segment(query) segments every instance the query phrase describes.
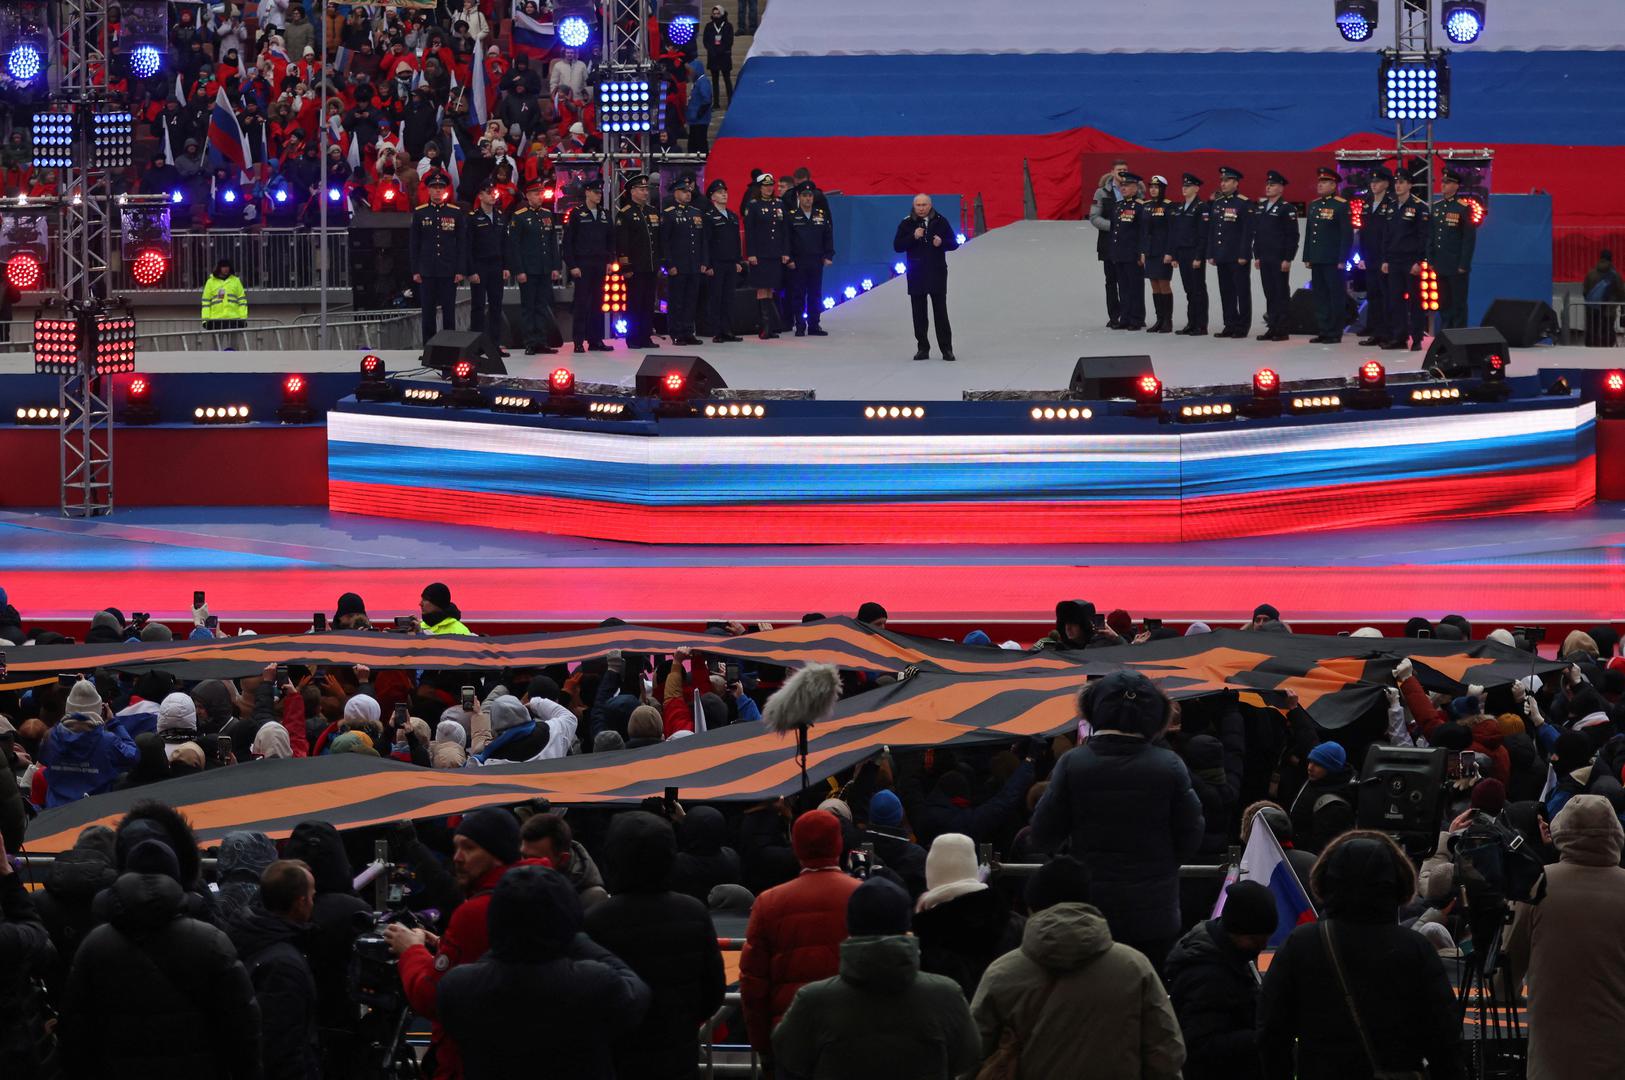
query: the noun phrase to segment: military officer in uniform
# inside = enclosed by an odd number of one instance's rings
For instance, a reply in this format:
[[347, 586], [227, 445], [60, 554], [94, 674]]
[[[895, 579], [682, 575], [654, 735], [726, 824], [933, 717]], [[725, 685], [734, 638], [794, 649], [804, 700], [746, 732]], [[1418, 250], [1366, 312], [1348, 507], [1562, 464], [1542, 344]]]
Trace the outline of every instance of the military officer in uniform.
[[618, 214], [616, 226], [616, 244], [622, 271], [627, 280], [626, 345], [632, 349], [654, 348], [653, 323], [657, 300], [658, 278], [663, 261], [660, 246], [660, 215], [650, 203], [650, 179], [643, 173], [633, 173], [626, 179], [627, 203]]
[[673, 345], [700, 345], [695, 326], [701, 281], [709, 269], [708, 232], [703, 212], [692, 203], [697, 183], [692, 174], [682, 174], [672, 185], [672, 204], [661, 211], [660, 246], [668, 277], [668, 325]]
[[521, 320], [526, 355], [551, 354], [557, 351], [551, 344], [555, 323], [552, 310], [553, 285], [560, 280], [558, 239], [555, 232], [554, 215], [545, 205], [543, 181], [534, 180], [525, 189], [525, 203], [509, 220], [506, 237], [504, 278], [515, 282], [519, 288]]
[[1141, 179], [1136, 173], [1126, 172], [1118, 178], [1123, 194], [1114, 208], [1108, 240], [1108, 256], [1115, 266], [1118, 286], [1120, 330], [1140, 330], [1145, 328], [1144, 277], [1142, 243], [1145, 220], [1145, 204], [1138, 196]]
[[582, 185], [583, 204], [573, 208], [566, 214], [562, 247], [562, 256], [574, 285], [572, 308], [572, 336], [575, 353], [613, 351], [603, 341], [603, 289], [607, 268], [614, 258], [614, 229], [608, 213], [603, 207], [602, 180], [589, 178]]
[[1207, 335], [1208, 299], [1205, 270], [1211, 209], [1208, 202], [1200, 197], [1202, 179], [1187, 171], [1182, 178], [1182, 201], [1171, 210], [1170, 239], [1171, 256], [1179, 270], [1182, 290], [1187, 302], [1186, 325], [1175, 333], [1191, 336]]
[[1254, 221], [1253, 202], [1238, 193], [1239, 181], [1245, 178], [1240, 171], [1228, 166], [1220, 168], [1220, 192], [1210, 205], [1207, 258], [1213, 263], [1217, 274], [1223, 327], [1214, 337], [1245, 339], [1249, 331], [1251, 320], [1251, 288], [1249, 271], [1252, 255]]
[[1265, 332], [1255, 338], [1260, 341], [1284, 341], [1290, 337], [1290, 292], [1289, 275], [1292, 262], [1297, 254], [1300, 237], [1296, 209], [1283, 198], [1287, 178], [1271, 169], [1266, 176], [1265, 194], [1258, 204], [1255, 220], [1253, 252], [1266, 302]]
[[706, 308], [713, 343], [730, 343], [744, 340], [731, 333], [732, 302], [743, 272], [743, 261], [739, 217], [728, 208], [728, 191], [725, 183], [719, 178], [711, 181], [706, 190], [708, 205], [705, 210], [709, 264], [706, 273]]
[[475, 210], [469, 214], [470, 260], [467, 275], [471, 291], [471, 330], [486, 332], [499, 349], [502, 343], [503, 315], [502, 309], [505, 281], [504, 267], [506, 243], [506, 225], [496, 206], [496, 192], [489, 186], [478, 192]]
[[1312, 340], [1316, 343], [1333, 344], [1340, 342], [1346, 319], [1346, 296], [1344, 270], [1352, 250], [1353, 239], [1352, 214], [1348, 201], [1336, 193], [1340, 177], [1334, 168], [1322, 166], [1317, 173], [1317, 198], [1307, 205], [1302, 259], [1311, 272], [1311, 288], [1314, 301], [1319, 335]]
[[1394, 175], [1394, 210], [1384, 231], [1384, 263], [1380, 266], [1387, 279], [1390, 339], [1381, 345], [1386, 350], [1405, 349], [1408, 335], [1411, 351], [1420, 351], [1425, 322], [1421, 304], [1420, 277], [1430, 230], [1430, 207], [1422, 198], [1412, 193], [1412, 175], [1402, 167]]
[[1369, 190], [1362, 200], [1364, 204], [1357, 248], [1365, 268], [1366, 290], [1366, 336], [1357, 343], [1362, 346], [1382, 345], [1390, 339], [1389, 323], [1390, 305], [1388, 290], [1388, 277], [1380, 269], [1386, 261], [1386, 234], [1391, 225], [1395, 202], [1391, 189], [1393, 172], [1379, 163], [1371, 169], [1368, 178]]
[[828, 213], [814, 206], [816, 187], [809, 179], [796, 187], [797, 208], [789, 217], [790, 264], [789, 308], [796, 335], [828, 336], [820, 325], [823, 271], [825, 267], [832, 264], [835, 253], [832, 222]]
[[417, 285], [421, 304], [423, 340], [426, 344], [437, 333], [436, 308], [441, 314], [441, 329], [455, 329], [456, 288], [463, 280], [470, 257], [468, 218], [463, 209], [451, 200], [449, 174], [437, 168], [428, 171], [423, 183], [428, 192], [427, 202], [414, 210], [409, 232], [409, 251], [414, 281]]
[[1167, 179], [1155, 174], [1148, 182], [1142, 212], [1144, 220], [1141, 266], [1150, 285], [1156, 320], [1147, 330], [1153, 333], [1172, 333], [1173, 299], [1171, 281], [1173, 270], [1171, 239], [1171, 218], [1174, 205], [1167, 197]]
[[1438, 276], [1440, 329], [1464, 328], [1467, 324], [1469, 275], [1476, 243], [1476, 228], [1472, 203], [1458, 194], [1463, 178], [1456, 170], [1446, 168], [1441, 181], [1441, 197], [1431, 208], [1431, 229], [1426, 257]]
[[760, 337], [765, 340], [777, 337], [774, 294], [784, 283], [790, 257], [786, 211], [773, 194], [774, 179], [771, 174], [763, 172], [754, 177], [752, 196], [746, 200], [743, 221], [748, 282], [756, 293], [760, 322]]

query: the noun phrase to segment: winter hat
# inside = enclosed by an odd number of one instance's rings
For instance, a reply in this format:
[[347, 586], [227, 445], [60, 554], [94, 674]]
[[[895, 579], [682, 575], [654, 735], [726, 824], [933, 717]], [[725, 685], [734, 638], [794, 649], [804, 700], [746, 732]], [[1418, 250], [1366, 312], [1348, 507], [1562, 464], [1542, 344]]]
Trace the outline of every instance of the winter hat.
[[833, 798], [824, 799], [816, 809], [827, 811], [834, 814], [849, 824], [853, 821], [851, 807], [841, 799]]
[[1272, 605], [1266, 603], [1256, 606], [1253, 613], [1253, 618], [1256, 619], [1262, 616], [1271, 621], [1280, 621], [1280, 614], [1277, 608]]
[[912, 903], [906, 890], [884, 877], [875, 876], [868, 879], [855, 890], [848, 899], [846, 914], [847, 933], [851, 936], [906, 935], [911, 928]]
[[992, 645], [991, 639], [983, 630], [977, 629], [968, 633], [964, 638], [962, 644], [969, 646], [975, 646], [988, 647]]
[[619, 732], [611, 730], [600, 731], [593, 739], [592, 753], [601, 753], [617, 751], [625, 749], [625, 741]]
[[174, 851], [160, 839], [152, 838], [140, 841], [129, 851], [124, 864], [125, 871], [131, 873], [161, 875], [179, 882], [180, 878], [179, 862]]
[[206, 768], [206, 759], [201, 746], [196, 741], [186, 741], [176, 744], [170, 744], [165, 747], [169, 763], [173, 770], [175, 766], [200, 772]]
[[1265, 885], [1251, 881], [1241, 881], [1230, 885], [1226, 891], [1221, 923], [1227, 933], [1240, 935], [1273, 934], [1278, 925], [1279, 915], [1274, 895]]
[[1589, 629], [1588, 634], [1599, 648], [1599, 657], [1611, 657], [1615, 655], [1620, 641], [1620, 635], [1613, 627], [1607, 624], [1600, 624]]
[[190, 696], [176, 691], [164, 697], [159, 707], [156, 725], [157, 732], [161, 734], [172, 731], [182, 730], [196, 732], [198, 725], [195, 704]]
[[1348, 763], [1345, 749], [1336, 742], [1328, 741], [1319, 744], [1311, 750], [1308, 756], [1309, 761], [1319, 765], [1331, 772], [1340, 772], [1346, 768]]
[[335, 624], [343, 617], [356, 614], [366, 615], [365, 602], [357, 593], [348, 592], [341, 595], [337, 602], [333, 623]]
[[422, 591], [420, 598], [438, 609], [444, 610], [451, 605], [451, 596], [448, 586], [439, 582], [435, 582], [426, 586]]
[[1404, 636], [1408, 638], [1415, 638], [1419, 636], [1419, 631], [1426, 629], [1431, 634], [1434, 625], [1427, 619], [1419, 616], [1407, 620], [1404, 630]]
[[92, 681], [81, 678], [73, 684], [66, 701], [65, 712], [70, 715], [78, 715], [100, 721], [103, 702]]
[[[506, 960], [541, 960], [563, 949], [579, 933], [583, 915], [580, 901], [574, 887], [565, 876], [545, 866], [529, 865], [514, 868], [504, 874], [492, 892], [487, 918], [492, 956]], [[517, 829], [515, 830], [515, 850], [517, 856]]]
[[443, 719], [437, 724], [434, 735], [434, 741], [453, 743], [462, 748], [466, 748], [468, 734], [464, 726], [455, 720]]
[[1452, 715], [1459, 718], [1478, 716], [1482, 710], [1482, 701], [1468, 694], [1452, 699], [1451, 706]]
[[856, 620], [863, 623], [871, 623], [876, 620], [889, 618], [886, 609], [877, 602], [865, 602], [859, 607]]
[[173, 640], [173, 633], [164, 623], [150, 622], [141, 630], [140, 637], [141, 642], [168, 642]]
[[1111, 611], [1106, 618], [1106, 625], [1119, 637], [1128, 641], [1133, 635], [1133, 625], [1132, 618], [1126, 610], [1119, 608]]
[[196, 626], [187, 634], [187, 640], [191, 641], [212, 640], [216, 638], [216, 633], [205, 626]]
[[793, 824], [791, 834], [792, 848], [802, 867], [811, 868], [833, 866], [840, 858], [842, 843], [842, 825], [832, 813], [814, 811], [800, 815]]
[[1205, 622], [1195, 621], [1188, 625], [1184, 636], [1192, 636], [1202, 634], [1210, 633], [1211, 629]]
[[729, 914], [748, 914], [754, 903], [755, 895], [742, 885], [729, 883], [713, 886], [707, 897], [708, 910]]
[[255, 734], [251, 744], [251, 753], [258, 758], [289, 758], [294, 757], [288, 732], [280, 723], [271, 722], [262, 725]]
[[935, 838], [927, 855], [926, 866], [927, 891], [920, 896], [916, 911], [924, 911], [970, 892], [979, 891], [987, 887], [980, 877], [974, 841], [969, 836], [958, 833], [944, 833]]
[[514, 695], [504, 694], [492, 699], [486, 703], [486, 709], [494, 736], [532, 721], [529, 712]]
[[334, 738], [329, 745], [329, 753], [358, 753], [371, 756], [379, 756], [370, 739], [363, 731], [352, 730], [341, 734]]
[[1131, 671], [1118, 671], [1088, 682], [1081, 694], [1082, 713], [1095, 730], [1132, 733], [1149, 738], [1156, 735], [1166, 726], [1169, 716], [1169, 704], [1166, 698], [1145, 675]]
[[102, 629], [110, 630], [115, 633], [120, 633], [123, 629], [121, 622], [109, 611], [104, 610], [99, 612], [91, 619], [91, 630]]
[[1583, 732], [1568, 730], [1559, 733], [1554, 747], [1555, 765], [1557, 772], [1564, 774], [1573, 772], [1586, 766], [1591, 762], [1594, 752], [1589, 738]]
[[1353, 638], [1383, 638], [1382, 632], [1374, 627], [1366, 626], [1355, 630], [1349, 636]]
[[1526, 727], [1522, 718], [1512, 713], [1502, 713], [1495, 718], [1501, 734], [1503, 738], [1518, 735], [1526, 735]]
[[898, 796], [888, 788], [877, 791], [870, 799], [868, 817], [870, 824], [889, 827], [900, 825], [903, 819], [903, 808]]
[[454, 836], [464, 836], [488, 852], [502, 863], [509, 864], [517, 862], [520, 857], [520, 831], [517, 819], [506, 809], [488, 807], [477, 810], [464, 816], [454, 832]]
[[1516, 640], [1513, 634], [1509, 631], [1505, 629], [1497, 629], [1490, 632], [1487, 636], [1487, 640], [1509, 647], [1516, 647]]
[[1432, 746], [1456, 752], [1466, 751], [1472, 743], [1472, 733], [1462, 723], [1445, 723], [1435, 728], [1427, 738]]
[[1025, 898], [1029, 912], [1037, 912], [1062, 903], [1088, 903], [1090, 899], [1091, 879], [1086, 864], [1072, 856], [1058, 856], [1041, 866], [1030, 880], [1025, 891]]
[[639, 705], [631, 711], [627, 724], [627, 738], [659, 738], [663, 731], [663, 721], [660, 711], [651, 706]]
[[579, 120], [571, 124], [569, 130], [569, 134], [576, 135], [585, 135], [585, 129], [583, 125]]
[[363, 694], [358, 694], [346, 700], [342, 715], [343, 719], [361, 720], [372, 722], [380, 722], [381, 716], [381, 708], [376, 699], [369, 695]]
[[707, 729], [711, 730], [728, 726], [730, 719], [728, 706], [721, 696], [715, 693], [704, 693], [701, 698], [701, 708]]
[[1472, 808], [1493, 816], [1501, 813], [1507, 803], [1507, 792], [1503, 782], [1492, 777], [1480, 780], [1472, 789], [1470, 796], [1470, 804]]

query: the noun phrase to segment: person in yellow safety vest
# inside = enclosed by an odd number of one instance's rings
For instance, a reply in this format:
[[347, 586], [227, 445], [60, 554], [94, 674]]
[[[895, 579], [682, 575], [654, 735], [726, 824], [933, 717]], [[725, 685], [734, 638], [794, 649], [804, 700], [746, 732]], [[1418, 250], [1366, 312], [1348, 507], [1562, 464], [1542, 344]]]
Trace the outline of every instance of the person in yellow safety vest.
[[230, 330], [245, 328], [248, 315], [248, 306], [243, 284], [234, 272], [232, 263], [226, 259], [220, 259], [213, 274], [204, 284], [201, 296], [201, 319], [205, 330]]
[[432, 635], [472, 635], [472, 631], [461, 622], [461, 611], [452, 601], [449, 589], [444, 583], [435, 582], [425, 587], [421, 594], [420, 603], [423, 630]]

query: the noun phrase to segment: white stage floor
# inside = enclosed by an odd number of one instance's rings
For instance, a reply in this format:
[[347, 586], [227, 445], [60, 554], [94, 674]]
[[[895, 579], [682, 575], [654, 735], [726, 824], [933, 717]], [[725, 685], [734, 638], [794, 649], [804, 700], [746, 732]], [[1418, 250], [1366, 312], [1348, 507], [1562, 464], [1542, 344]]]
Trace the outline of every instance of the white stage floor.
[[[740, 389], [811, 389], [819, 399], [956, 400], [966, 390], [1050, 390], [1066, 387], [1078, 356], [1149, 354], [1161, 379], [1170, 387], [1246, 383], [1258, 367], [1271, 366], [1287, 380], [1349, 377], [1364, 359], [1376, 356], [1394, 373], [1419, 371], [1424, 353], [1360, 349], [1349, 336], [1339, 346], [1311, 345], [1305, 336], [1278, 344], [1106, 330], [1101, 265], [1094, 255], [1095, 231], [1085, 222], [1024, 221], [991, 231], [950, 256], [949, 301], [957, 362], [916, 361], [904, 279], [892, 279], [824, 314], [829, 337], [781, 339], [664, 350], [704, 356], [732, 387]], [[153, 353], [139, 355], [142, 371], [341, 371], [355, 368], [359, 352]], [[618, 340], [613, 353], [527, 357], [516, 351], [506, 360], [510, 374], [539, 380], [562, 362], [582, 381], [629, 385], [646, 351], [628, 352]], [[1623, 350], [1547, 347], [1513, 350], [1513, 375], [1528, 374], [1540, 366], [1613, 367], [1625, 362]], [[0, 357], [0, 374], [31, 370], [26, 353]], [[416, 367], [415, 352], [385, 352], [391, 372]], [[1253, 334], [1262, 332], [1263, 300], [1254, 274]], [[1210, 326], [1219, 326], [1216, 283], [1210, 273]], [[1183, 297], [1175, 284], [1176, 329], [1184, 324]], [[1308, 271], [1295, 266], [1292, 285], [1300, 285]]]

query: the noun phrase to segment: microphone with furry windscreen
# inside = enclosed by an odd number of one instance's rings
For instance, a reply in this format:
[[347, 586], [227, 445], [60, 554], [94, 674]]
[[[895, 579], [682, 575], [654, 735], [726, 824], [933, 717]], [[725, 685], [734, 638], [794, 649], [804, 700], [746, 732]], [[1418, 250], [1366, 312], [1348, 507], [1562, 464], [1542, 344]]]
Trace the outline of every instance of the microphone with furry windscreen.
[[795, 673], [767, 701], [762, 713], [764, 725], [771, 731], [781, 734], [795, 733], [797, 759], [802, 776], [803, 792], [807, 787], [808, 731], [813, 724], [831, 719], [841, 694], [840, 671], [832, 665], [812, 664]]

